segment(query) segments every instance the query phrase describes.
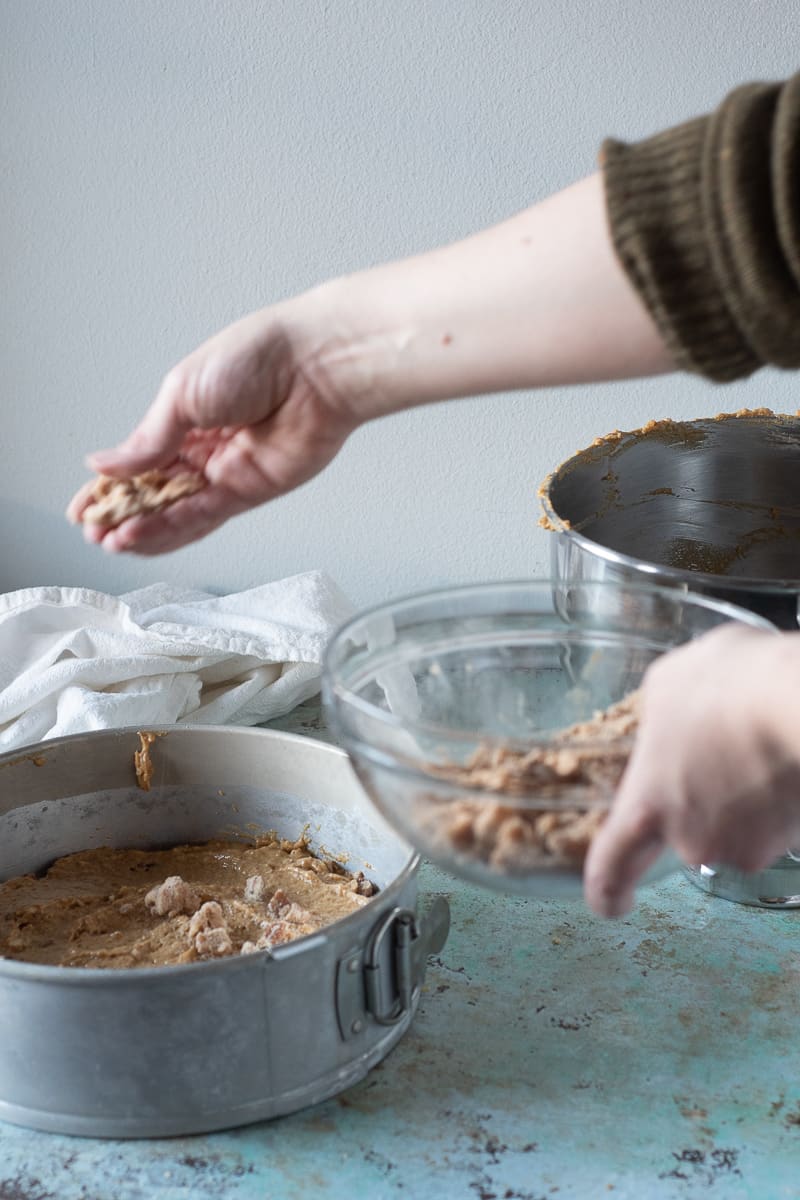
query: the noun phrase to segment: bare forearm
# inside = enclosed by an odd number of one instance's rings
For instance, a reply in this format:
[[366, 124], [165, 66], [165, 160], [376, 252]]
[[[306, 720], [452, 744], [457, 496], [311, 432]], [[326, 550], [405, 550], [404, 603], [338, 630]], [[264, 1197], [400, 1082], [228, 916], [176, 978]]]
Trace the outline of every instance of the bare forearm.
[[[373, 418], [427, 402], [467, 395], [652, 374], [670, 369], [670, 361], [658, 333], [615, 257], [609, 237], [601, 179], [594, 176], [508, 221], [457, 244], [326, 283], [305, 294], [247, 316], [214, 336], [170, 370], [141, 422], [117, 448], [91, 456], [93, 470], [129, 478], [149, 469], [187, 467], [204, 476], [205, 486], [161, 513], [130, 518], [114, 529], [85, 523], [85, 536], [109, 549], [153, 553], [174, 549], [211, 531], [228, 517], [291, 490], [325, 467], [355, 427]], [[79, 490], [69, 507], [69, 518], [80, 522], [89, 505], [93, 484]]]
[[308, 301], [329, 313], [326, 340], [313, 351], [314, 365], [339, 384], [358, 421], [426, 402], [465, 395], [657, 374], [673, 368], [659, 333], [617, 261], [609, 236], [601, 178], [594, 175], [499, 225], [450, 246], [333, 281], [314, 291]]

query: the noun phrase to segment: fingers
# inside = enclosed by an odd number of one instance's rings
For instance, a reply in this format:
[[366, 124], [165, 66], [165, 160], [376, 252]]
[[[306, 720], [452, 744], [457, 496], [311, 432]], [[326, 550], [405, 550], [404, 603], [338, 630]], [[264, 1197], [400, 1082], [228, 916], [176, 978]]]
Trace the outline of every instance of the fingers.
[[78, 490], [69, 503], [66, 510], [66, 517], [73, 524], [80, 524], [83, 511], [92, 498], [93, 491], [95, 486], [95, 481], [91, 480], [86, 483]]
[[153, 555], [171, 552], [211, 533], [228, 519], [246, 510], [250, 506], [224, 487], [208, 486], [200, 492], [177, 500], [159, 511], [129, 518], [113, 529], [106, 529], [96, 526], [84, 526], [84, 537], [101, 545], [103, 550], [109, 553], [127, 552], [142, 555]]
[[599, 915], [610, 917], [623, 915], [632, 908], [634, 886], [666, 847], [659, 818], [655, 811], [642, 812], [635, 796], [629, 802], [621, 792], [606, 822], [592, 842], [584, 869], [584, 893], [589, 907]]
[[173, 502], [158, 511], [131, 517], [113, 528], [82, 521], [84, 511], [93, 500], [94, 481], [85, 484], [74, 496], [67, 509], [68, 518], [74, 523], [82, 523], [85, 541], [100, 545], [108, 553], [128, 552], [145, 555], [170, 552], [207, 535], [229, 518], [279, 495], [286, 486], [267, 477], [253, 458], [253, 434], [233, 426], [210, 431], [192, 430], [186, 435], [179, 459], [165, 469], [167, 474], [189, 467], [204, 474], [207, 482], [202, 490]]

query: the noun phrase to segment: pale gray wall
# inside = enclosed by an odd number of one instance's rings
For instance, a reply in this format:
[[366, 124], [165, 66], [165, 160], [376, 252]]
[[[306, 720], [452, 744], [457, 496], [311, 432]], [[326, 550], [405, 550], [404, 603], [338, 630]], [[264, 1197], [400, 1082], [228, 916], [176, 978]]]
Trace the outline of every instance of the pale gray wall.
[[797, 68], [797, 0], [590, 0], [44, 0], [0, 0], [0, 362], [4, 405], [0, 430], [0, 496], [3, 506], [0, 587], [81, 583], [113, 592], [162, 578], [228, 591], [314, 567], [326, 568], [359, 604], [444, 581], [527, 575], [547, 566], [546, 535], [537, 529], [536, 485], [561, 458], [613, 426], [634, 427], [651, 417], [690, 417], [741, 406], [798, 407], [795, 378], [768, 371], [726, 392], [687, 378], [471, 400], [386, 420], [360, 431], [322, 477], [281, 501], [236, 521], [192, 548], [159, 560], [108, 559], [63, 522], [62, 507], [84, 476], [82, 456], [125, 435], [169, 366], [211, 332], [239, 315], [333, 274], [434, 245], [506, 216], [593, 169], [602, 136], [636, 137], [709, 108], [739, 81], [784, 76]]

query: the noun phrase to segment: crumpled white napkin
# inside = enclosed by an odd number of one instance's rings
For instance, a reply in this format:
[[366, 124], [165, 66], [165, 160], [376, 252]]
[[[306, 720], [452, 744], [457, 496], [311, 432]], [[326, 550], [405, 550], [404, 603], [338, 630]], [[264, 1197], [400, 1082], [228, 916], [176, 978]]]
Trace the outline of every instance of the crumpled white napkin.
[[310, 572], [223, 597], [157, 584], [117, 597], [82, 588], [37, 587], [0, 595], [0, 751], [54, 737], [99, 728], [181, 722], [253, 725], [282, 715], [318, 691], [323, 650], [334, 629], [352, 614], [352, 606], [333, 581], [322, 572]]

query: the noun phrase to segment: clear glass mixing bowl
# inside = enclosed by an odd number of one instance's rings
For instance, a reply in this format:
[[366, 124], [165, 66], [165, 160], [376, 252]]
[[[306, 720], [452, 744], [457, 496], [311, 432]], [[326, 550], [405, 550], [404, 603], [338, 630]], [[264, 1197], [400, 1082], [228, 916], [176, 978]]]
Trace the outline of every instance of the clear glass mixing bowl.
[[[773, 626], [751, 612], [677, 588], [535, 580], [455, 588], [396, 600], [357, 616], [336, 633], [327, 650], [322, 691], [329, 722], [348, 753], [369, 796], [387, 821], [416, 849], [454, 874], [502, 891], [543, 896], [580, 895], [583, 852], [581, 839], [611, 803], [633, 740], [625, 730], [610, 746], [595, 733], [563, 735], [565, 730], [616, 704], [637, 689], [649, 664], [661, 654], [730, 620], [770, 630]], [[508, 775], [507, 761], [517, 763], [524, 754], [534, 763], [527, 775]], [[648, 879], [660, 877], [679, 864], [667, 855], [650, 871]], [[601, 765], [588, 775], [574, 763], [587, 754]], [[468, 770], [477, 755], [489, 770]]]

